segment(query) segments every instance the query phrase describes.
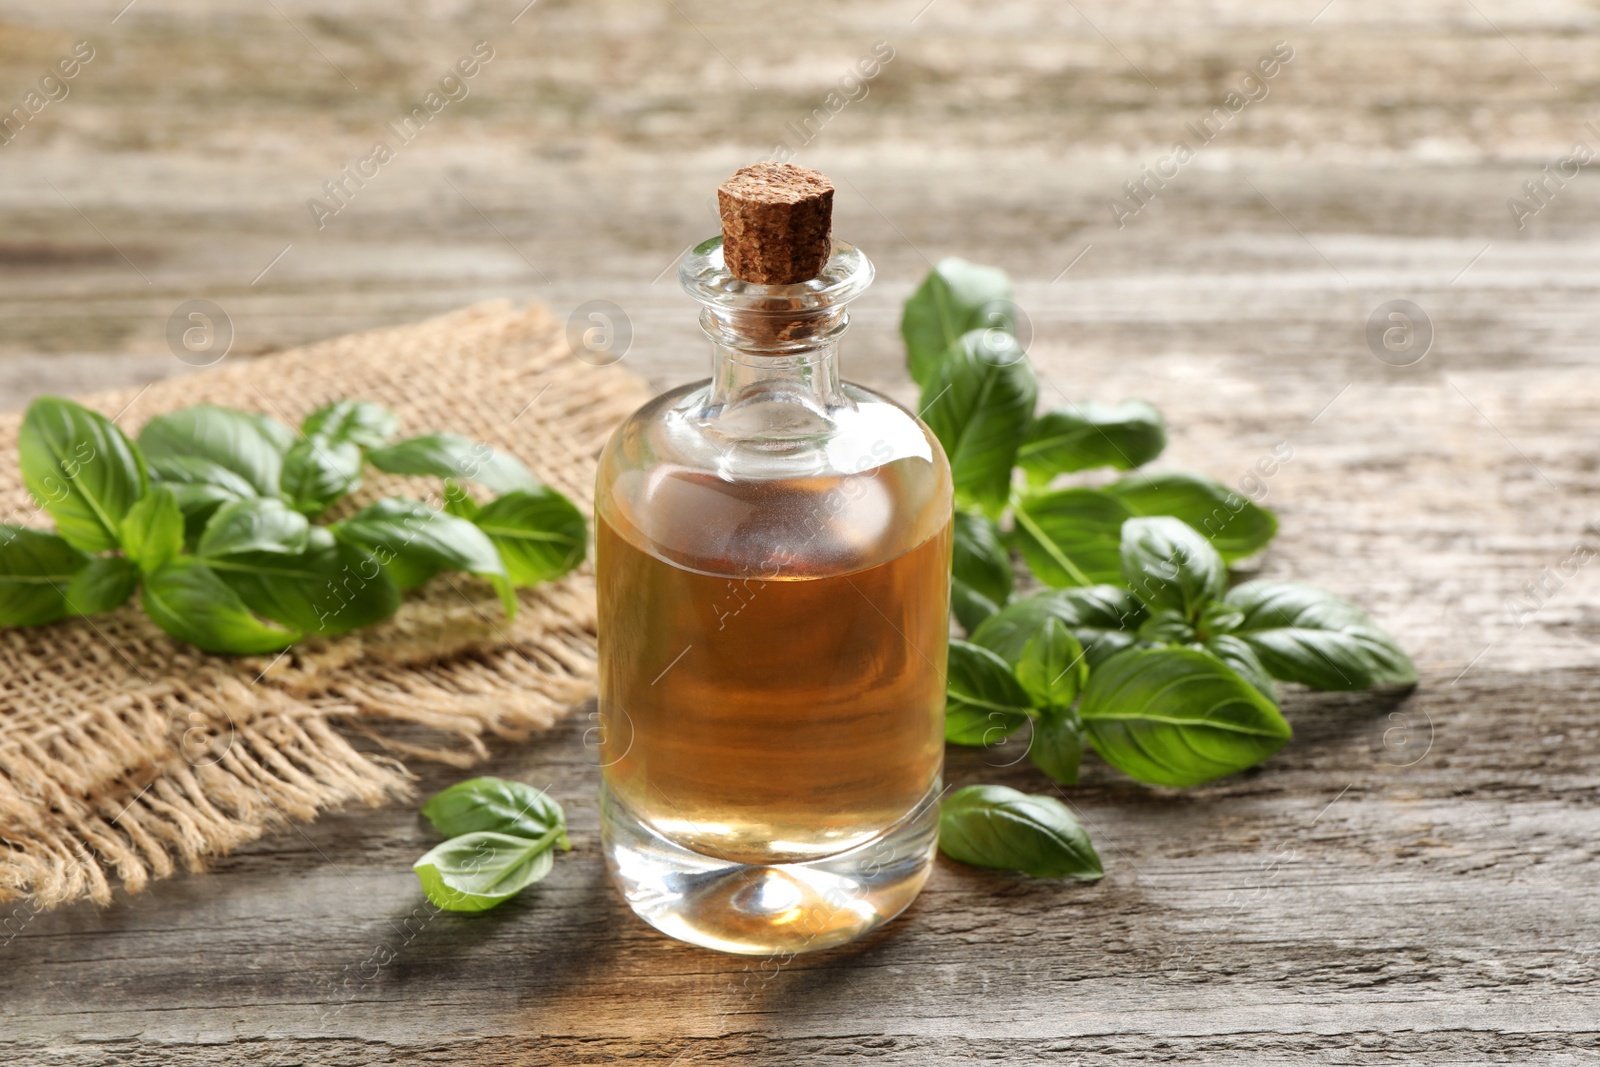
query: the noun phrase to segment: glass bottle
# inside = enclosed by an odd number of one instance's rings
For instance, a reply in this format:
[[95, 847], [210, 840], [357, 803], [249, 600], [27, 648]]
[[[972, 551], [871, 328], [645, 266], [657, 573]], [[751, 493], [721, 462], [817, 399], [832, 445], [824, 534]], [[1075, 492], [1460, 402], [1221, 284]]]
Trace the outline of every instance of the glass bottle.
[[603, 839], [611, 875], [635, 913], [673, 937], [726, 952], [764, 954], [822, 949], [861, 935], [903, 911], [926, 880], [937, 838], [953, 492], [947, 460], [937, 440], [916, 416], [887, 398], [839, 378], [837, 350], [850, 302], [870, 285], [874, 269], [861, 251], [837, 241], [820, 276], [794, 285], [758, 285], [733, 277], [717, 237], [691, 250], [678, 269], [683, 288], [704, 306], [699, 322], [714, 346], [712, 378], [667, 392], [642, 407], [615, 432], [600, 459], [596, 496]]

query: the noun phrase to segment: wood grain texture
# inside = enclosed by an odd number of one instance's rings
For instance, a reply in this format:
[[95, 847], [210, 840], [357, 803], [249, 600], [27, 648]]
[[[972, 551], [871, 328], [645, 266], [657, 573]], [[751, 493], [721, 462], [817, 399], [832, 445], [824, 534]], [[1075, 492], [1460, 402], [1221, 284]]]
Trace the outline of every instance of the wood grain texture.
[[[1047, 403], [1142, 396], [1163, 407], [1173, 431], [1165, 465], [1197, 468], [1235, 485], [1285, 442], [1293, 454], [1264, 485], [1284, 531], [1254, 570], [1326, 585], [1364, 605], [1416, 654], [1424, 682], [1413, 694], [1287, 695], [1297, 739], [1258, 771], [1186, 793], [1144, 789], [1094, 763], [1069, 798], [1091, 825], [1109, 874], [1091, 887], [982, 874], [945, 861], [909, 915], [862, 945], [777, 967], [714, 956], [663, 940], [632, 919], [604, 885], [585, 708], [545, 745], [498, 754], [490, 770], [549, 786], [571, 813], [577, 849], [539, 889], [481, 918], [430, 915], [408, 866], [433, 840], [408, 807], [336, 814], [107, 908], [12, 916], [0, 932], [0, 1060], [24, 1064], [830, 1062], [845, 1056], [895, 1062], [1593, 1063], [1600, 1054], [1600, 762], [1600, 590], [1591, 564], [1558, 584], [1541, 577], [1600, 536], [1595, 349], [1600, 184], [1585, 168], [1519, 228], [1505, 202], [1595, 133], [1600, 17], [1580, 3], [1221, 3], [871, 2], [804, 5], [610, 2], [446, 2], [236, 5], [66, 2], [0, 5], [0, 105], [10, 108], [77, 39], [92, 40], [97, 58], [0, 153], [0, 403], [197, 371], [170, 355], [167, 318], [182, 300], [214, 299], [235, 323], [234, 359], [496, 296], [543, 299], [563, 315], [587, 299], [614, 300], [632, 321], [630, 364], [659, 385], [703, 374], [706, 348], [668, 269], [683, 247], [716, 231], [714, 186], [812, 121], [822, 129], [795, 157], [836, 181], [836, 231], [874, 256], [881, 281], [858, 307], [845, 358], [850, 376], [910, 400], [895, 330], [898, 306], [933, 260], [951, 254], [1005, 266], [1017, 280]], [[482, 39], [495, 50], [479, 77], [319, 230], [306, 205]], [[1283, 40], [1295, 56], [1153, 199], [1119, 227], [1108, 205]], [[1400, 297], [1423, 307], [1435, 332], [1428, 356], [1407, 369], [1379, 363], [1363, 337], [1374, 308]], [[950, 781], [1048, 787], [1004, 750], [952, 754]], [[879, 40], [895, 54], [858, 97], [820, 123], [813, 111]], [[1542, 607], [1517, 613], [1510, 603], [1543, 580]], [[419, 766], [425, 791], [460, 773]]]

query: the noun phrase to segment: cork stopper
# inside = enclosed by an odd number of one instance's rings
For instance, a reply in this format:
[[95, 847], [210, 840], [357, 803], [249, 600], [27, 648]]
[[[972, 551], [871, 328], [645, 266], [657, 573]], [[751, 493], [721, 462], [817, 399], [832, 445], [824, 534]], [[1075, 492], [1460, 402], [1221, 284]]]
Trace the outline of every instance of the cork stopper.
[[723, 250], [726, 267], [739, 280], [758, 284], [783, 285], [808, 281], [821, 274], [832, 253], [831, 216], [834, 187], [821, 172], [790, 164], [764, 162], [741, 168], [717, 190], [723, 230]]

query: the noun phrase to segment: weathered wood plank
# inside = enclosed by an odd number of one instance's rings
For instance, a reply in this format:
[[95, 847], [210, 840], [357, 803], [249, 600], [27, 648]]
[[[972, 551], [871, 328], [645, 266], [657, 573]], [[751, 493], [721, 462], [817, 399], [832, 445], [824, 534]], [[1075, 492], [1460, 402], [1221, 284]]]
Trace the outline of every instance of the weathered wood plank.
[[[1290, 696], [1297, 740], [1256, 773], [1183, 794], [1144, 790], [1095, 765], [1069, 797], [1093, 826], [1109, 876], [1087, 888], [984, 875], [944, 862], [909, 917], [861, 946], [768, 969], [667, 943], [630, 918], [604, 884], [582, 714], [545, 743], [498, 753], [490, 770], [549, 785], [571, 812], [578, 848], [537, 891], [479, 919], [427, 915], [408, 865], [432, 840], [407, 807], [337, 814], [111, 906], [18, 917], [0, 933], [0, 1057], [25, 1064], [724, 1061], [799, 1063], [869, 1055], [891, 1062], [1592, 1062], [1600, 1048], [1596, 971], [1600, 591], [1587, 567], [1525, 613], [1506, 606], [1596, 531], [1594, 336], [1600, 185], [1570, 179], [1519, 231], [1505, 201], [1585, 139], [1600, 48], [1593, 11], [1576, 4], [1239, 4], [872, 3], [811, 6], [599, 3], [495, 3], [218, 8], [195, 0], [143, 0], [127, 11], [69, 0], [44, 7], [0, 4], [1, 104], [14, 100], [80, 37], [99, 49], [80, 77], [0, 154], [0, 404], [189, 372], [167, 349], [166, 318], [183, 299], [215, 299], [235, 321], [234, 359], [505, 294], [567, 310], [593, 297], [615, 300], [633, 320], [632, 366], [662, 385], [704, 373], [704, 345], [667, 269], [681, 248], [715, 230], [708, 193], [734, 166], [772, 151], [878, 39], [895, 57], [800, 155], [841, 180], [838, 228], [880, 264], [880, 284], [858, 308], [846, 356], [851, 376], [910, 400], [895, 332], [899, 304], [932, 259], [953, 254], [1004, 265], [1016, 276], [1048, 402], [1145, 396], [1164, 408], [1173, 431], [1167, 460], [1237, 483], [1283, 441], [1294, 454], [1264, 485], [1284, 531], [1258, 568], [1328, 586], [1363, 603], [1416, 653], [1425, 681], [1413, 695]], [[474, 86], [318, 231], [304, 204], [480, 38], [496, 49]], [[1296, 57], [1149, 205], [1117, 226], [1108, 204], [1283, 39]], [[1437, 335], [1427, 359], [1405, 370], [1379, 364], [1362, 336], [1373, 308], [1397, 297], [1424, 307]], [[1045, 785], [1004, 753], [952, 755], [951, 780]], [[457, 775], [418, 767], [429, 790]]]

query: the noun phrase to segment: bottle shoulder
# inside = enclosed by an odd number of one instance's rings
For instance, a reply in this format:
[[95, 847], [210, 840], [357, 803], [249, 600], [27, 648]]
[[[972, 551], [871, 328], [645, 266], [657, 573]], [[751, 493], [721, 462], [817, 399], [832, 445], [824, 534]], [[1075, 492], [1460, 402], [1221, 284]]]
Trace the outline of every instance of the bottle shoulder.
[[807, 407], [796, 417], [783, 409], [799, 405], [769, 404], [752, 419], [750, 413], [710, 409], [710, 381], [701, 380], [665, 392], [644, 404], [615, 429], [602, 454], [601, 466], [622, 470], [665, 464], [712, 471], [736, 480], [768, 480], [829, 473], [854, 473], [897, 460], [919, 460], [932, 466], [949, 467], [937, 439], [919, 418], [889, 397], [853, 383], [840, 383], [835, 401], [822, 412]]
[[732, 412], [709, 408], [710, 382], [700, 381], [671, 390], [645, 404], [617, 428], [602, 454], [597, 477], [596, 517], [638, 547], [677, 564], [715, 573], [740, 574], [777, 567], [796, 573], [834, 573], [875, 565], [909, 551], [948, 526], [952, 504], [949, 464], [936, 438], [912, 412], [873, 390], [842, 382], [825, 410]]

